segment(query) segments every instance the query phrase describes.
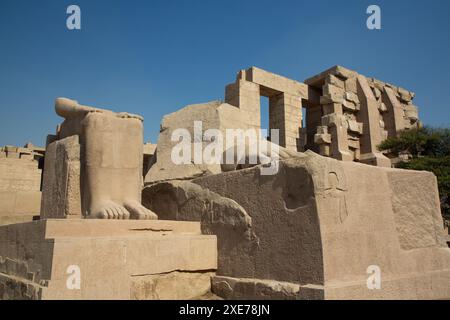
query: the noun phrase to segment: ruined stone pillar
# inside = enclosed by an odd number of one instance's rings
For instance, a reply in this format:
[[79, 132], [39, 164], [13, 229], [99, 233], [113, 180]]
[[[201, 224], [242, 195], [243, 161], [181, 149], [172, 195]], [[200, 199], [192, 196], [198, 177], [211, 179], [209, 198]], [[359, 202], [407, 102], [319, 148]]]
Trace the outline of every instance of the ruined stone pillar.
[[245, 72], [241, 71], [238, 75], [237, 81], [226, 86], [225, 95], [225, 102], [241, 109], [243, 117], [243, 122], [247, 123], [249, 128], [259, 129], [261, 124], [260, 109], [260, 89], [259, 85], [245, 80]]
[[385, 86], [383, 91], [383, 100], [387, 108], [389, 115], [388, 120], [387, 126], [388, 124], [388, 132], [389, 136], [396, 136], [398, 132], [405, 129], [405, 125], [404, 116], [403, 106], [401, 105], [392, 89], [386, 86]]
[[[319, 149], [323, 152], [329, 152], [322, 155], [330, 156], [336, 159], [344, 161], [353, 161], [354, 157], [349, 150], [348, 126], [347, 119], [343, 113], [343, 104], [345, 92], [343, 81], [332, 75], [328, 75], [323, 86], [323, 96], [321, 100], [323, 115], [321, 119], [321, 125], [327, 127], [327, 130], [320, 128], [320, 132], [315, 139], [316, 141], [329, 146], [324, 146]], [[332, 137], [330, 142], [322, 136], [324, 134], [328, 134]]]
[[269, 127], [272, 129], [279, 129], [279, 145], [293, 151], [298, 151], [298, 144], [300, 137], [300, 130], [302, 126], [301, 97], [292, 95], [287, 93], [280, 93], [269, 98]]
[[41, 219], [58, 218], [82, 218], [81, 197], [81, 191], [80, 187], [81, 183], [80, 170], [81, 170], [79, 137], [75, 135], [63, 139], [54, 141], [47, 145], [45, 156], [45, 169], [43, 175], [43, 185], [41, 207]]
[[383, 140], [382, 129], [380, 120], [380, 113], [378, 107], [379, 104], [375, 98], [365, 76], [357, 75], [358, 95], [361, 106], [360, 112], [358, 114], [358, 120], [363, 123], [364, 129], [360, 139], [361, 139], [361, 162], [378, 166], [391, 167], [391, 162], [388, 158], [378, 151], [377, 147]]

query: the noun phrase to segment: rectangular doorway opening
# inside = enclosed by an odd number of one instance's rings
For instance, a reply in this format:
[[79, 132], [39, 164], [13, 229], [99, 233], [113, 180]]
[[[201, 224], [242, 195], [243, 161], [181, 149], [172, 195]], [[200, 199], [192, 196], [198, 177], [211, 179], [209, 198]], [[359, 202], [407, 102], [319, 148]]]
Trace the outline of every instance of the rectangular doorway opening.
[[269, 98], [265, 96], [260, 96], [260, 115], [261, 123], [260, 125], [262, 130], [266, 130], [266, 134], [262, 137], [269, 139], [270, 130], [269, 123]]

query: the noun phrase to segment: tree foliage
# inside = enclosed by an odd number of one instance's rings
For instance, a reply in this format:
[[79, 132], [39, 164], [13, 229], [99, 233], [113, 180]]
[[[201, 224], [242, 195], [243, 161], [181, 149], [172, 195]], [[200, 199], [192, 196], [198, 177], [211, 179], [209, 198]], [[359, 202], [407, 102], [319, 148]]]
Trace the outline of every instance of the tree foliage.
[[380, 151], [386, 151], [396, 156], [403, 154], [408, 154], [410, 158], [408, 161], [402, 161], [396, 164], [396, 167], [401, 168], [415, 170], [424, 170], [433, 172], [437, 176], [441, 205], [441, 210], [443, 215], [446, 220], [450, 220], [450, 129], [425, 127], [417, 129], [407, 130], [400, 132], [398, 136], [389, 138], [382, 142], [378, 147]]

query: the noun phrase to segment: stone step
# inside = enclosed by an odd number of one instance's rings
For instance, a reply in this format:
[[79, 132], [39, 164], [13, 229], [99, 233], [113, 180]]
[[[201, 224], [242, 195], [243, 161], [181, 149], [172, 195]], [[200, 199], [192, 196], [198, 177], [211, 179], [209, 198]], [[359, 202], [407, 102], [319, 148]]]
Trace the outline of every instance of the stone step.
[[[208, 293], [210, 286], [210, 278], [217, 268], [217, 242], [215, 236], [201, 235], [199, 223], [166, 221], [110, 220], [55, 220], [51, 219], [0, 227], [0, 299], [189, 299]], [[79, 289], [70, 286], [78, 281], [80, 285]], [[174, 290], [178, 286], [182, 286], [181, 290]]]
[[46, 224], [46, 229], [45, 238], [52, 238], [79, 237], [125, 236], [148, 234], [187, 234], [200, 235], [201, 231], [200, 222], [159, 220], [113, 220], [91, 219], [49, 219], [41, 221]]

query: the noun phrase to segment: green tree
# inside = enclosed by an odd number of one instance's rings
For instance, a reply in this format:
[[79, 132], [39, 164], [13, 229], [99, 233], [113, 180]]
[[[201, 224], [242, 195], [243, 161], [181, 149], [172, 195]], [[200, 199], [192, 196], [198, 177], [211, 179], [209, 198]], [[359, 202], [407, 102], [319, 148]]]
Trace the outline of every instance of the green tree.
[[391, 137], [382, 142], [378, 147], [379, 150], [386, 152], [394, 156], [405, 154], [409, 156], [409, 160], [405, 161], [401, 161], [396, 164], [396, 167], [406, 169], [431, 171], [437, 176], [441, 205], [441, 210], [445, 220], [450, 221], [450, 129], [425, 127], [423, 128], [401, 131], [397, 137]]

